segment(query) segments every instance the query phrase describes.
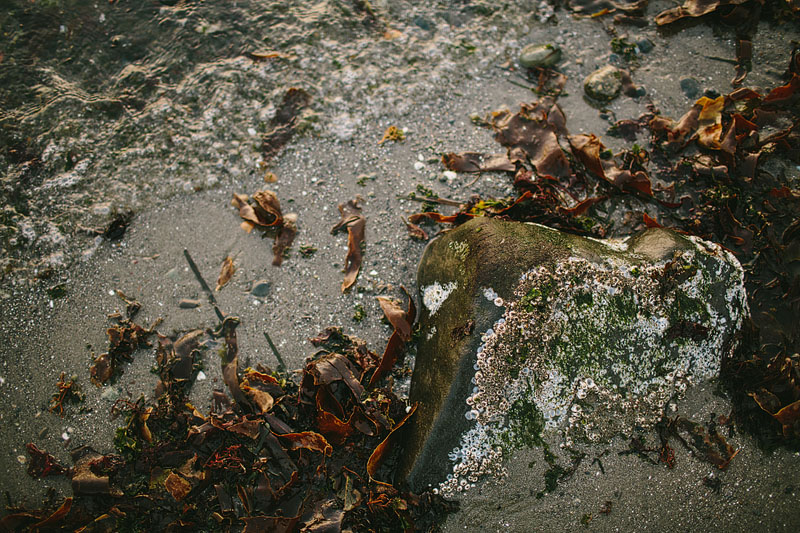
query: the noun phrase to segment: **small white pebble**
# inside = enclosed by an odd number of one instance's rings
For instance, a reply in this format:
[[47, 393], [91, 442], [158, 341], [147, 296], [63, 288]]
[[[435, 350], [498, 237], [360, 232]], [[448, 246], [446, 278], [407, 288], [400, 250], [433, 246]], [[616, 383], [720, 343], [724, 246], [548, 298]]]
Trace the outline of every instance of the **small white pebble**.
[[199, 371], [196, 378], [197, 381], [203, 381], [207, 379], [207, 378], [206, 374], [202, 371]]
[[425, 168], [425, 164], [422, 162], [420, 161], [418, 161], [414, 163], [414, 167], [417, 171], [421, 171]]

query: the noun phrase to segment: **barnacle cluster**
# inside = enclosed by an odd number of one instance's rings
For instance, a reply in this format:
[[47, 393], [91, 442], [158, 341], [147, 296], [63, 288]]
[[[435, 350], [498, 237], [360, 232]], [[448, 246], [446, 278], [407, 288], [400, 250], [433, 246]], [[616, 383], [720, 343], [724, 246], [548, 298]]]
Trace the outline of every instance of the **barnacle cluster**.
[[423, 303], [428, 310], [432, 317], [457, 286], [457, 282], [452, 282], [442, 285], [436, 281], [434, 283], [422, 289], [423, 299]]
[[[438, 487], [447, 497], [468, 489], [483, 475], [503, 476], [503, 455], [522, 445], [520, 437], [539, 438], [530, 430], [557, 429], [562, 435], [562, 446], [571, 447], [577, 442], [599, 442], [629, 431], [635, 426], [649, 427], [659, 420], [668, 401], [682, 394], [690, 383], [718, 376], [722, 354], [733, 347], [730, 332], [738, 329], [747, 311], [741, 268], [733, 257], [714, 245], [696, 242], [697, 250], [678, 251], [668, 262], [640, 263], [611, 254], [602, 264], [575, 257], [557, 264], [540, 266], [523, 274], [512, 298], [505, 301], [505, 314], [482, 336], [475, 363], [472, 394], [468, 395], [465, 417], [476, 424], [461, 436], [460, 446], [450, 453], [454, 473]], [[484, 289], [484, 296], [499, 298], [491, 289]]]

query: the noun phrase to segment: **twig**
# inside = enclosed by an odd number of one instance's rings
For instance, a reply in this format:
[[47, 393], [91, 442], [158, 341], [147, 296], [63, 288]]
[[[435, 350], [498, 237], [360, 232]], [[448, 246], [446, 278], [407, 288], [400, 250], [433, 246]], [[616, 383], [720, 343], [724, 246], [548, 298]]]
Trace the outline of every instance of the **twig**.
[[466, 202], [461, 202], [444, 198], [437, 197], [435, 198], [431, 197], [407, 196], [398, 196], [399, 199], [404, 199], [424, 203], [428, 202], [441, 204], [451, 206], [460, 207]]
[[266, 331], [264, 331], [264, 335], [272, 351], [276, 357], [278, 361], [278, 365], [277, 369], [278, 373], [282, 374], [286, 374], [286, 367], [284, 362], [277, 348]]
[[224, 319], [224, 316], [218, 306], [215, 298], [213, 292], [203, 278], [198, 268], [187, 249], [184, 249], [184, 255], [190, 267], [203, 290], [207, 293], [209, 301], [212, 305], [217, 316], [221, 323]]

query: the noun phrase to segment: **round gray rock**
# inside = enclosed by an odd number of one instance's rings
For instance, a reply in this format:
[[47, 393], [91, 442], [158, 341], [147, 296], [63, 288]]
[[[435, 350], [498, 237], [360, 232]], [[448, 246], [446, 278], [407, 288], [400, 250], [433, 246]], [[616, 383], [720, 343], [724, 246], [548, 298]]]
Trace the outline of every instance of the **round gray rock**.
[[622, 73], [618, 68], [608, 65], [597, 70], [588, 76], [584, 81], [584, 90], [587, 96], [595, 100], [606, 102], [615, 98], [620, 92], [622, 85]]
[[562, 54], [560, 49], [550, 44], [531, 44], [522, 49], [520, 54], [519, 61], [521, 65], [526, 68], [552, 68], [561, 60]]

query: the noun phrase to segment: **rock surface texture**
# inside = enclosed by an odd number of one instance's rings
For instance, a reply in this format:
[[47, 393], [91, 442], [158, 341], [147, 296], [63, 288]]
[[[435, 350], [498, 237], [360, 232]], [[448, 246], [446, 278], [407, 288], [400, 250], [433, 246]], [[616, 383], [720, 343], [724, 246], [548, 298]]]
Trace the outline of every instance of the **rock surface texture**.
[[649, 427], [660, 419], [665, 403], [683, 393], [688, 385], [718, 376], [723, 356], [735, 347], [737, 331], [748, 313], [741, 266], [729, 252], [714, 244], [663, 229], [650, 229], [624, 240], [602, 241], [568, 235], [543, 226], [477, 218], [433, 241], [426, 250], [417, 273], [422, 302], [420, 343], [411, 388], [411, 399], [421, 403], [406, 445], [404, 472], [413, 488], [435, 487], [448, 497], [471, 488], [485, 476], [504, 476], [504, 458], [514, 450], [541, 444], [543, 432], [557, 433], [566, 448], [578, 443], [603, 442], [638, 427]]

